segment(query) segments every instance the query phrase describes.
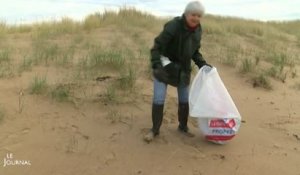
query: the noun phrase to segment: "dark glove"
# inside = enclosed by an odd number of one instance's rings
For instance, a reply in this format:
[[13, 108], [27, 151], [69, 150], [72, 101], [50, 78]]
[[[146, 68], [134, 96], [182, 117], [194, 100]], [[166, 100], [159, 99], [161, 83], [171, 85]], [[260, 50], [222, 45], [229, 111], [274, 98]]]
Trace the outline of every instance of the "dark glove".
[[208, 66], [212, 68], [213, 66], [205, 62], [204, 62], [198, 65], [199, 70], [200, 69], [204, 66]]
[[164, 69], [162, 66], [163, 65], [158, 64], [158, 66], [157, 64], [153, 70], [153, 74], [156, 79], [161, 82], [165, 82], [164, 83], [168, 82], [168, 74]]

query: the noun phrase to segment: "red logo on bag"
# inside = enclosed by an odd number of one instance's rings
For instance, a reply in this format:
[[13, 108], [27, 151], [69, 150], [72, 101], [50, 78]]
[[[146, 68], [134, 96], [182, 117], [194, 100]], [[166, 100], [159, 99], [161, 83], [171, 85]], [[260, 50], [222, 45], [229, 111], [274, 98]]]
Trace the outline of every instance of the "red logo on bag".
[[234, 135], [225, 136], [213, 135], [208, 135], [204, 137], [209, 141], [226, 141], [230, 140], [234, 137], [236, 136]]
[[235, 120], [234, 119], [230, 119], [230, 120], [226, 122], [222, 119], [213, 119], [215, 120], [211, 120], [209, 124], [209, 127], [214, 128], [232, 128], [236, 126]]

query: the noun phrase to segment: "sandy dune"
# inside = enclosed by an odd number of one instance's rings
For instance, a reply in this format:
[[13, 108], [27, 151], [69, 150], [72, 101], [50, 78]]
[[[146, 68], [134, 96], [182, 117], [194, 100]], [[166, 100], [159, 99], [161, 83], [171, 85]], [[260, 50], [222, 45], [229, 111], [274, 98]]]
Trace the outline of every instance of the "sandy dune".
[[140, 76], [137, 82], [137, 86], [140, 91], [133, 101], [112, 105], [105, 104], [99, 95], [106, 81], [113, 81], [109, 79], [100, 82], [92, 81], [89, 94], [91, 98], [83, 103], [74, 104], [70, 103], [58, 103], [47, 97], [31, 95], [25, 89], [22, 98], [24, 104], [23, 111], [19, 113], [19, 93], [21, 88], [28, 86], [29, 79], [35, 71], [47, 72], [49, 77], [58, 77], [63, 69], [57, 68], [36, 68], [31, 72], [15, 78], [0, 80], [0, 103], [4, 105], [6, 110], [6, 117], [0, 126], [0, 159], [4, 159], [8, 153], [13, 153], [13, 160], [29, 160], [32, 165], [12, 166], [0, 167], [0, 175], [19, 175], [23, 174], [38, 175], [69, 175], [130, 174], [138, 174], [153, 175], [166, 174], [175, 175], [179, 174], [196, 175], [300, 175], [300, 169], [300, 102], [299, 98], [300, 92], [278, 82], [274, 81], [275, 90], [271, 91], [260, 89], [252, 88], [246, 80], [230, 68], [214, 63], [233, 98], [244, 120], [238, 136], [226, 145], [222, 146], [211, 144], [204, 140], [198, 130], [196, 120], [190, 120], [189, 124], [192, 131], [197, 134], [195, 138], [186, 138], [177, 132], [177, 121], [176, 108], [177, 101], [175, 88], [169, 88], [164, 121], [160, 137], [150, 144], [143, 142], [142, 137], [145, 130], [151, 126], [150, 110], [152, 94], [152, 81]]
[[[11, 64], [15, 75], [0, 78], [0, 175], [183, 175], [300, 175], [300, 90], [292, 87], [300, 82], [299, 71], [300, 39], [298, 30], [299, 23], [295, 22], [278, 24], [210, 16], [204, 19], [204, 32], [202, 44], [202, 52], [209, 63], [217, 67], [218, 71], [242, 116], [243, 122], [239, 133], [230, 143], [221, 146], [206, 142], [200, 132], [195, 119], [190, 119], [189, 124], [191, 131], [197, 135], [193, 138], [187, 138], [177, 132], [177, 94], [175, 88], [169, 87], [161, 135], [153, 142], [148, 144], [143, 141], [143, 135], [151, 126], [152, 81], [150, 77], [149, 60], [149, 50], [153, 43], [153, 39], [160, 31], [166, 20], [143, 14], [133, 9], [122, 9], [118, 15], [108, 12], [104, 15], [94, 14], [81, 23], [66, 19], [61, 22], [53, 22], [38, 24], [31, 26], [9, 27], [0, 24], [0, 53], [4, 55], [0, 61], [0, 76], [4, 67]], [[52, 91], [40, 95], [30, 94], [30, 85], [36, 76], [46, 76], [48, 85], [52, 88], [61, 85], [69, 87], [72, 100], [60, 103], [50, 96]], [[111, 84], [119, 81], [128, 65], [133, 67], [137, 78], [134, 82], [133, 91], [129, 94], [118, 86], [120, 93], [114, 96], [117, 102], [112, 103], [106, 99]], [[253, 88], [252, 75], [261, 75], [270, 79], [273, 90], [266, 90], [260, 87]], [[251, 63], [243, 74], [239, 70], [247, 58]], [[26, 59], [30, 63], [18, 73], [19, 67]], [[20, 161], [27, 165], [6, 165], [11, 161]], [[112, 69], [107, 68], [102, 64], [107, 62], [116, 67]], [[85, 66], [95, 58], [98, 64]], [[69, 55], [70, 62], [62, 62]], [[11, 54], [9, 58], [4, 56], [6, 51]], [[48, 56], [50, 62], [44, 63]], [[127, 61], [119, 63], [123, 58]], [[97, 71], [90, 71], [91, 67]]]

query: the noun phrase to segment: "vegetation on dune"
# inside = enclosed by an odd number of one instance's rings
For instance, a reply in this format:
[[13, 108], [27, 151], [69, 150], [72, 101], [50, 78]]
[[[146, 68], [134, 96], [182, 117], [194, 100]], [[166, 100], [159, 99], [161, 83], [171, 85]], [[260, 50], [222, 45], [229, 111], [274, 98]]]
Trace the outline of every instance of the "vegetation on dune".
[[92, 50], [88, 56], [88, 64], [87, 66], [91, 68], [99, 67], [103, 67], [103, 66], [119, 70], [125, 65], [125, 58], [126, 56], [122, 51], [114, 49], [102, 49], [100, 48]]
[[[203, 23], [204, 32], [205, 32], [203, 43], [203, 51], [206, 57], [210, 55], [210, 58], [214, 57], [223, 64], [233, 67], [238, 67], [239, 71], [244, 74], [248, 74], [254, 81], [254, 85], [255, 87], [260, 85], [267, 89], [271, 89], [270, 82], [268, 81], [269, 77], [285, 83], [289, 77], [293, 78], [297, 77], [297, 68], [299, 67], [300, 59], [299, 35], [300, 21], [286, 22], [263, 22], [251, 20], [245, 20], [237, 18], [211, 16], [207, 16]], [[290, 27], [289, 30], [285, 28]]]
[[22, 74], [22, 72], [26, 71], [30, 71], [32, 69], [33, 63], [33, 59], [31, 57], [25, 56], [24, 56], [22, 61], [20, 63], [18, 67], [18, 73], [21, 74]]
[[0, 39], [3, 40], [7, 31], [6, 32], [7, 29], [6, 24], [2, 22], [0, 22]]
[[251, 59], [246, 58], [242, 60], [241, 70], [240, 68], [241, 73], [247, 73], [253, 71], [254, 67], [254, 65]]
[[118, 101], [117, 91], [115, 86], [113, 85], [111, 85], [107, 87], [105, 92], [104, 95], [104, 101], [107, 103], [117, 103]]
[[273, 89], [272, 85], [270, 84], [270, 80], [268, 78], [264, 73], [261, 73], [257, 75], [252, 79], [253, 81], [253, 87], [261, 87], [265, 89], [269, 90]]
[[10, 50], [7, 48], [2, 48], [4, 49], [0, 49], [0, 78], [5, 78], [14, 76], [13, 75], [13, 68], [11, 56]]
[[30, 93], [33, 94], [41, 94], [45, 93], [48, 87], [47, 81], [46, 77], [36, 76], [35, 76], [31, 83], [29, 89], [30, 87]]
[[0, 123], [3, 121], [5, 114], [4, 108], [0, 105]]
[[9, 62], [10, 61], [9, 52], [8, 50], [1, 50], [0, 53], [0, 63], [2, 64], [6, 62]]
[[70, 100], [70, 90], [71, 88], [69, 86], [61, 84], [56, 85], [52, 90], [51, 93], [52, 98], [60, 102], [65, 102]]
[[[47, 93], [54, 99], [58, 101], [70, 101], [74, 88], [64, 84], [80, 84], [80, 87], [86, 87], [101, 75], [114, 76], [106, 81], [107, 86], [102, 95], [105, 101], [114, 103], [120, 101], [122, 96], [128, 96], [135, 93], [137, 79], [142, 76], [148, 78], [151, 74], [151, 68], [149, 64], [150, 50], [154, 38], [161, 30], [167, 19], [158, 18], [152, 15], [141, 12], [133, 8], [123, 8], [116, 12], [109, 11], [89, 15], [82, 21], [75, 21], [69, 18], [64, 18], [58, 21], [40, 22], [32, 24], [18, 25], [8, 25], [0, 22], [0, 78], [14, 76], [17, 72], [21, 77], [24, 72], [34, 71], [35, 67], [40, 66], [64, 68], [73, 77], [63, 84], [59, 83], [49, 86], [45, 77], [35, 76], [29, 87], [30, 93], [35, 94]], [[297, 71], [300, 61], [300, 21], [284, 22], [266, 22], [208, 15], [202, 21], [203, 28], [202, 53], [208, 62], [219, 62], [235, 69], [253, 82], [253, 87], [262, 87], [266, 89], [272, 89], [270, 78], [283, 83], [298, 78]], [[19, 45], [20, 40], [26, 43]]]

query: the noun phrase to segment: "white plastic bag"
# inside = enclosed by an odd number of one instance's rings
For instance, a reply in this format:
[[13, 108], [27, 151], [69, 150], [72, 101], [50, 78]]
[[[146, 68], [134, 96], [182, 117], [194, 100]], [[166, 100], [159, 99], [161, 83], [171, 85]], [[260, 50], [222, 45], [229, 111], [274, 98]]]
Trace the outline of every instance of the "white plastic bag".
[[190, 91], [189, 99], [190, 115], [192, 117], [197, 117], [199, 120], [199, 126], [205, 136], [207, 140], [217, 143], [222, 144], [231, 139], [236, 135], [240, 126], [241, 122], [241, 117], [232, 99], [224, 85], [218, 73], [216, 68], [211, 68], [207, 66], [203, 66], [198, 73], [194, 79]]

